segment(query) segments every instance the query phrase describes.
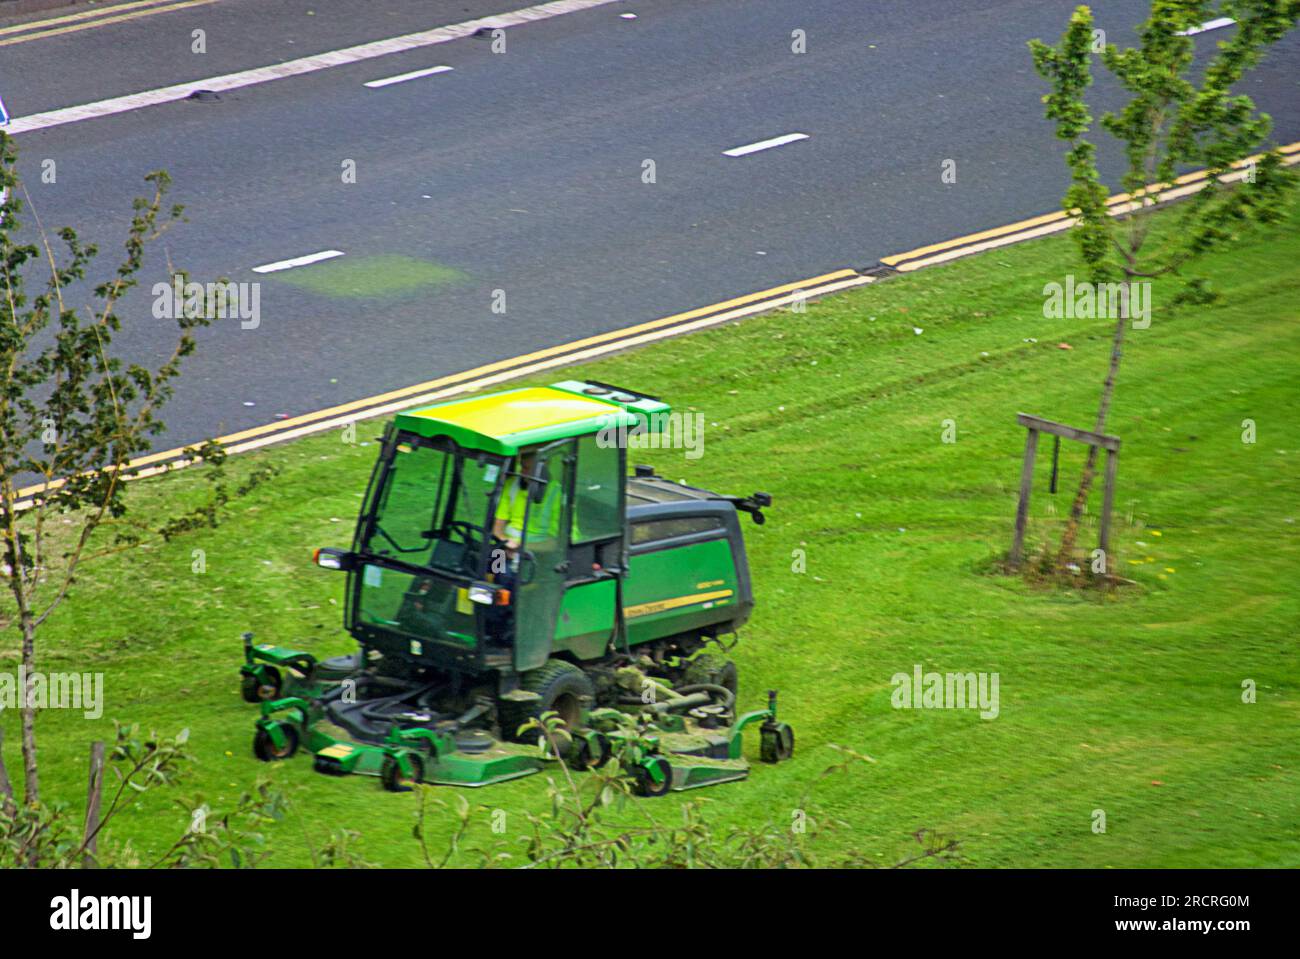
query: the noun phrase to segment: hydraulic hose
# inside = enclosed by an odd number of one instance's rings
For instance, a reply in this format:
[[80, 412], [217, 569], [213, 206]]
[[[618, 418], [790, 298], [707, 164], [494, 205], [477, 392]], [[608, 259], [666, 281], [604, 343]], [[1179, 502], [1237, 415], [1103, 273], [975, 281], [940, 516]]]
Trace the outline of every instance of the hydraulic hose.
[[704, 683], [698, 683], [678, 688], [676, 692], [686, 695], [699, 691], [704, 691], [724, 697], [722, 705], [729, 711], [735, 704], [735, 695], [727, 688], [718, 684]]
[[[721, 685], [705, 683], [699, 683], [680, 687], [672, 691], [685, 697], [698, 692], [706, 692], [715, 698], [721, 697], [721, 704], [726, 711], [730, 711], [735, 704], [735, 696], [730, 690]], [[651, 704], [644, 703], [640, 697], [633, 694], [625, 694], [618, 699], [621, 704], [646, 706]], [[673, 710], [675, 700], [669, 700], [664, 703], [659, 704], [669, 711]], [[702, 705], [694, 702], [691, 706]]]

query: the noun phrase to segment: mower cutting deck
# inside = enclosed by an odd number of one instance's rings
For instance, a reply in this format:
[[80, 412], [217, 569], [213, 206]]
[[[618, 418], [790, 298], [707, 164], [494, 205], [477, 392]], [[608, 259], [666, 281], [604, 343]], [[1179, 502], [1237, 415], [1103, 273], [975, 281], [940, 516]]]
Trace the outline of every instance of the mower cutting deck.
[[[456, 716], [439, 710], [436, 704], [442, 691], [437, 683], [418, 683], [359, 673], [325, 682], [313, 676], [310, 669], [289, 674], [287, 696], [263, 702], [255, 727], [254, 752], [263, 761], [288, 759], [304, 748], [313, 754], [315, 770], [329, 775], [377, 775], [388, 790], [403, 791], [416, 782], [476, 787], [531, 775], [557, 759], [539, 733], [537, 743], [512, 743], [497, 738], [483, 723], [491, 712], [485, 701]], [[624, 671], [623, 682], [639, 682], [663, 698], [644, 707], [600, 708], [584, 712], [578, 728], [560, 732], [566, 762], [578, 771], [601, 767], [617, 752], [630, 764], [639, 793], [651, 796], [746, 778], [750, 766], [743, 756], [743, 731], [761, 723], [761, 756], [765, 762], [778, 762], [793, 754], [793, 733], [788, 725], [776, 721], [776, 693], [770, 692], [768, 706], [734, 719], [711, 693], [683, 695], [631, 669]], [[306, 654], [269, 647], [251, 649], [283, 664], [286, 654], [303, 658]]]

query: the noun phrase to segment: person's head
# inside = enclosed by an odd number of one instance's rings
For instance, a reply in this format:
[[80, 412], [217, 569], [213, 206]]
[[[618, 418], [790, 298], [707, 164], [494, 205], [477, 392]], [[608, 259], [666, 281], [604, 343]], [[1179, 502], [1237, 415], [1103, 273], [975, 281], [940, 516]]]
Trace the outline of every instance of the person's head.
[[520, 451], [518, 459], [518, 472], [526, 476], [531, 474], [535, 466], [536, 460], [536, 449], [527, 449]]

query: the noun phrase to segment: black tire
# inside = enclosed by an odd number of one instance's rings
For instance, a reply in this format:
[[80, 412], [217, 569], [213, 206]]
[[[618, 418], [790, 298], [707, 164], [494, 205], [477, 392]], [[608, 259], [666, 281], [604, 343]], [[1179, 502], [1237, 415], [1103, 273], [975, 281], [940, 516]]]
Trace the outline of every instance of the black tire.
[[795, 744], [793, 729], [787, 724], [783, 723], [777, 723], [771, 727], [766, 726], [761, 730], [761, 760], [766, 763], [778, 763], [789, 759], [793, 756]]
[[400, 766], [394, 758], [385, 756], [381, 768], [381, 780], [384, 788], [391, 792], [408, 792], [412, 790], [415, 784], [422, 781], [425, 767], [423, 757], [416, 753], [410, 753], [408, 759], [412, 768], [412, 776], [408, 779], [401, 772]]
[[643, 765], [637, 765], [633, 767], [634, 788], [637, 794], [644, 797], [657, 797], [665, 795], [671, 790], [673, 779], [672, 767], [668, 760], [660, 756], [655, 756], [652, 761], [657, 762], [662, 770], [664, 775], [663, 781], [659, 783], [655, 782], [650, 773]]
[[533, 742], [538, 737], [535, 732], [522, 737], [517, 730], [530, 719], [540, 717], [544, 712], [558, 711], [571, 730], [581, 725], [583, 704], [594, 700], [594, 687], [589, 677], [578, 667], [563, 660], [551, 659], [540, 667], [523, 674], [520, 685], [523, 690], [537, 694], [540, 699], [522, 703], [499, 701], [499, 717], [504, 738], [517, 742]]
[[[612, 755], [612, 749], [608, 739], [602, 734], [596, 733], [590, 737], [580, 737], [577, 741], [577, 746], [574, 752], [571, 764], [575, 770], [584, 771], [600, 768], [606, 764]], [[595, 742], [594, 748], [591, 741]]]
[[268, 732], [260, 726], [256, 730], [253, 746], [255, 757], [264, 762], [280, 761], [292, 757], [297, 751], [299, 744], [299, 737], [296, 727], [283, 724], [282, 728], [286, 741], [284, 747], [277, 749]]
[[708, 684], [721, 686], [729, 690], [734, 698], [738, 691], [738, 673], [736, 665], [731, 661], [710, 653], [704, 653], [697, 656], [686, 664], [682, 685]]
[[252, 675], [243, 675], [241, 683], [241, 695], [245, 702], [254, 704], [278, 698], [282, 688], [282, 679], [278, 670], [273, 667], [265, 667], [263, 671], [263, 681]]

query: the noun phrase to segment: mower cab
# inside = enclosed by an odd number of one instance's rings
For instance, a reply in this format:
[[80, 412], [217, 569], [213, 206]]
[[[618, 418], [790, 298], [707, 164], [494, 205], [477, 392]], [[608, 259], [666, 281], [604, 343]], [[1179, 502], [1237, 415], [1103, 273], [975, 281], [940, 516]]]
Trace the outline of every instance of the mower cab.
[[[347, 628], [363, 647], [415, 665], [476, 672], [506, 664], [520, 673], [541, 666], [548, 658], [566, 584], [576, 580], [615, 580], [624, 564], [624, 449], [601, 441], [611, 431], [643, 428], [669, 407], [651, 398], [619, 393], [582, 383], [563, 383], [547, 388], [524, 389], [402, 413], [388, 429], [350, 553], [321, 556], [349, 572]], [[621, 404], [591, 394], [621, 398]]]

